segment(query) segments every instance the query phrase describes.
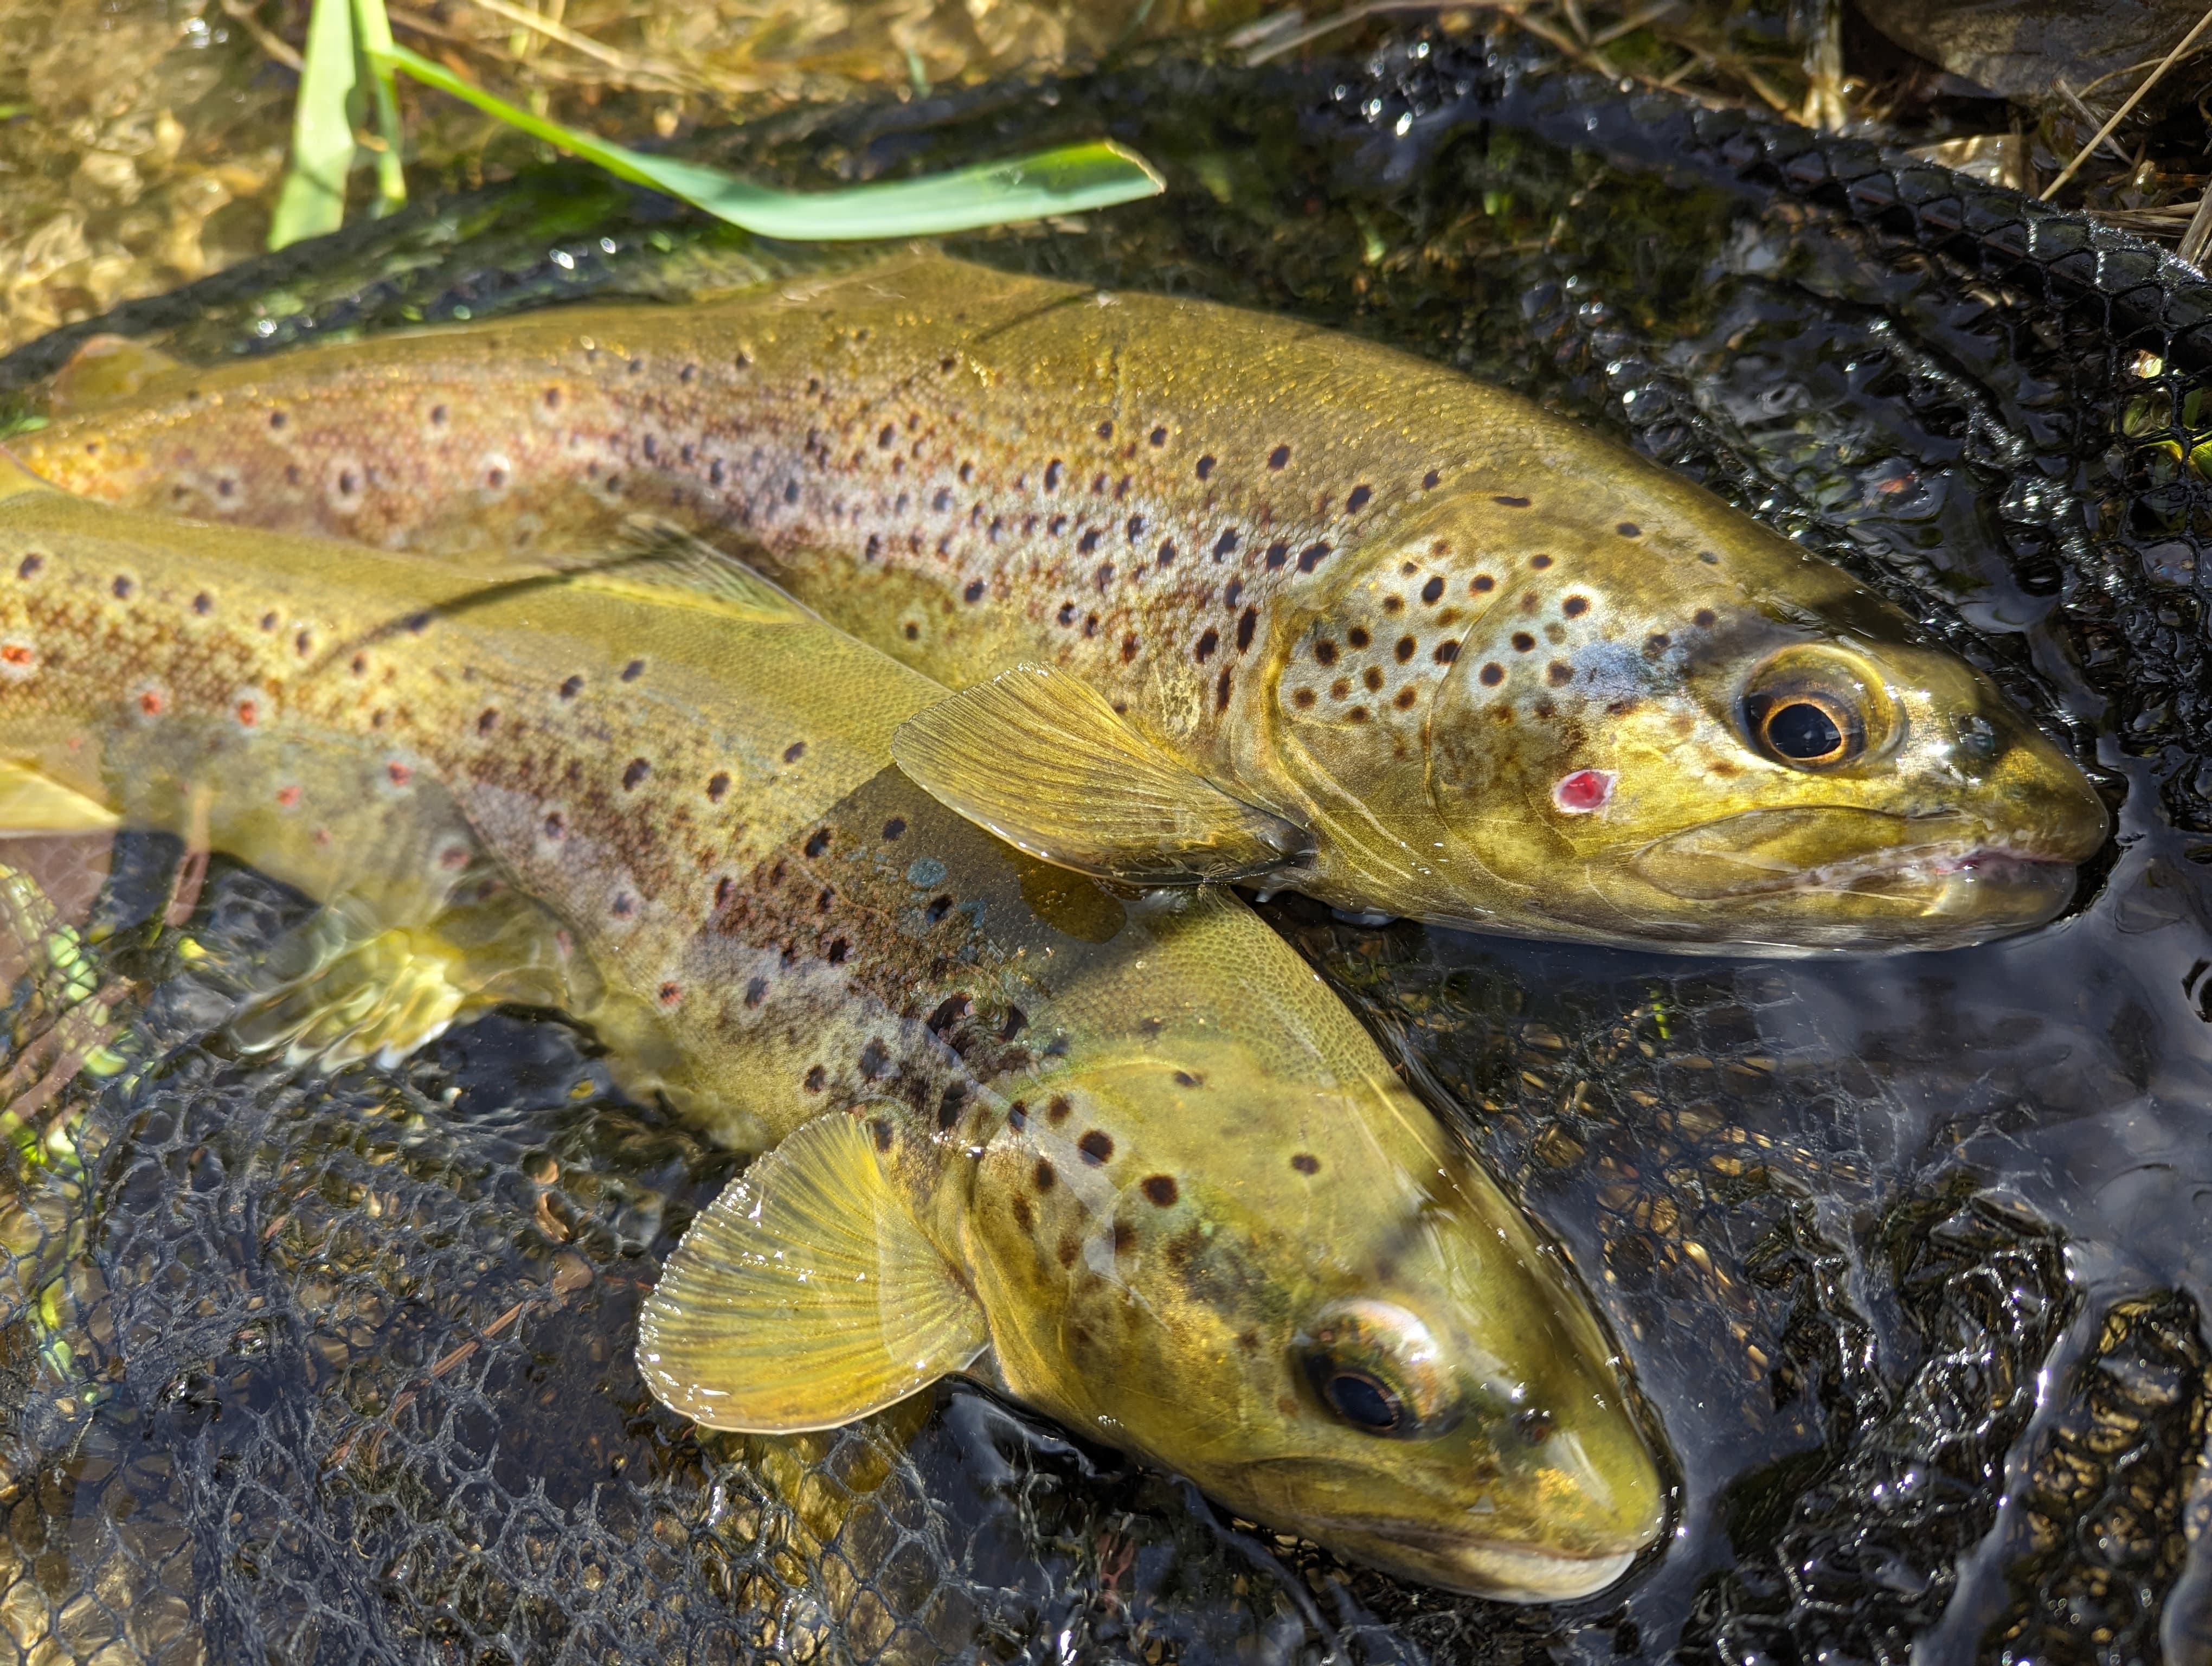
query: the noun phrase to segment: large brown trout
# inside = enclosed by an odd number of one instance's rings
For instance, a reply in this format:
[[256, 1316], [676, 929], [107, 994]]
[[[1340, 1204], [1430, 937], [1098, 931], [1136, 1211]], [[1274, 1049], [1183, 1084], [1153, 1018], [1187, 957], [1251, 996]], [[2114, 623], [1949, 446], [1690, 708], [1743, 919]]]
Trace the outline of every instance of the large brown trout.
[[1097, 293], [922, 255], [691, 307], [586, 307], [166, 375], [95, 350], [64, 380], [64, 419], [24, 442], [34, 467], [74, 490], [221, 520], [490, 556], [595, 541], [639, 509], [744, 542], [747, 557], [836, 623], [953, 687], [1030, 667], [911, 728], [897, 754], [915, 780], [1017, 844], [1085, 871], [1147, 879], [1241, 877], [1297, 887], [1342, 906], [1540, 936], [1775, 952], [1943, 947], [2033, 926], [2062, 908], [2106, 818], [2081, 772], [1961, 661], [1915, 645], [1901, 615], [1700, 489], [1519, 398], [1401, 353], [1261, 314], [1146, 295]]
[[1661, 1488], [1598, 1323], [1557, 1256], [1394, 1075], [1364, 1031], [1291, 950], [1222, 887], [1116, 891], [1019, 853], [942, 807], [890, 763], [893, 733], [946, 692], [820, 621], [739, 569], [657, 560], [579, 574], [512, 574], [493, 587], [445, 562], [136, 514], [47, 490], [16, 470], [0, 480], [0, 825], [44, 833], [121, 818], [232, 853], [335, 907], [240, 1020], [249, 1037], [340, 1056], [415, 1044], [473, 1003], [513, 995], [557, 1003], [598, 1029], [636, 1088], [659, 1088], [730, 1145], [763, 1152], [687, 1233], [645, 1312], [640, 1364], [666, 1403], [714, 1426], [781, 1433], [841, 1425], [963, 1371], [1086, 1432], [1188, 1475], [1232, 1508], [1419, 1580], [1514, 1599], [1567, 1598], [1607, 1584], [1659, 1530]]

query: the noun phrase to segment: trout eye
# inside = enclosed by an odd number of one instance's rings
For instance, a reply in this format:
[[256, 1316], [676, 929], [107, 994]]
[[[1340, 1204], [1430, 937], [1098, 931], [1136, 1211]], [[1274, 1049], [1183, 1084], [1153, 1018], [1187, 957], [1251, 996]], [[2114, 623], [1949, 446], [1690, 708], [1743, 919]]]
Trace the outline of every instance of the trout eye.
[[1362, 1433], [1385, 1438], [1419, 1438], [1440, 1434], [1461, 1420], [1461, 1401], [1434, 1337], [1413, 1313], [1389, 1303], [1356, 1298], [1322, 1309], [1298, 1339], [1297, 1359], [1316, 1402], [1337, 1422]]
[[1847, 765], [1885, 745], [1894, 725], [1890, 707], [1877, 675], [1854, 658], [1821, 647], [1786, 650], [1764, 663], [1749, 678], [1742, 700], [1743, 727], [1756, 748], [1771, 760], [1793, 769], [1820, 772]]
[[1806, 696], [1771, 704], [1758, 723], [1759, 735], [1769, 752], [1791, 763], [1820, 767], [1843, 761], [1851, 744], [1849, 734], [1856, 726], [1848, 714], [1838, 714], [1826, 701]]
[[1324, 1402], [1340, 1420], [1371, 1434], [1389, 1435], [1398, 1433], [1406, 1419], [1405, 1406], [1394, 1390], [1369, 1372], [1355, 1370], [1337, 1370], [1324, 1374], [1317, 1372], [1316, 1389]]

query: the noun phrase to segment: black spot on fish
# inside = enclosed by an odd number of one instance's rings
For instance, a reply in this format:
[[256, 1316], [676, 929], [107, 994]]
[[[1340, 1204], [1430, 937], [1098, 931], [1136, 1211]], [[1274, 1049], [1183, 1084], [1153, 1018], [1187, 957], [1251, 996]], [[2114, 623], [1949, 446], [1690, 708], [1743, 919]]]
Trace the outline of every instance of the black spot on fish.
[[1548, 682], [1555, 686], [1564, 685], [1571, 680], [1573, 673], [1571, 666], [1566, 662], [1554, 660], [1547, 666], [1547, 678]]
[[1056, 1096], [1048, 1103], [1047, 1111], [1048, 1120], [1055, 1126], [1064, 1122], [1072, 1112], [1071, 1102], [1063, 1096]]
[[1195, 473], [1198, 479], [1203, 481], [1208, 478], [1215, 467], [1216, 459], [1210, 454], [1205, 454], [1199, 459], [1195, 465]]
[[1127, 1253], [1133, 1250], [1138, 1237], [1133, 1225], [1125, 1221], [1115, 1221], [1112, 1229], [1113, 1247], [1116, 1256]]
[[966, 602], [972, 604], [982, 599], [986, 587], [984, 581], [978, 579], [970, 581], [965, 587], [963, 593]]
[[1504, 495], [1499, 495], [1493, 497], [1493, 502], [1501, 506], [1511, 508], [1526, 508], [1530, 506], [1531, 501], [1528, 497]]
[[1009, 1128], [1018, 1133], [1024, 1129], [1028, 1121], [1027, 1104], [1018, 1100], [1012, 1103], [1009, 1109], [1007, 1121]]
[[1472, 582], [1470, 588], [1475, 593], [1481, 593], [1489, 592], [1494, 588], [1495, 581], [1490, 575], [1479, 575]]
[[932, 510], [941, 514], [951, 507], [952, 496], [949, 489], [940, 488], [932, 497]]
[[1319, 1159], [1310, 1153], [1300, 1152], [1293, 1155], [1291, 1159], [1291, 1164], [1297, 1172], [1307, 1175], [1316, 1174], [1320, 1166]]
[[727, 772], [717, 772], [710, 777], [707, 784], [707, 794], [711, 802], [720, 803], [728, 792], [731, 779]]
[[1139, 638], [1134, 632], [1125, 635], [1121, 647], [1121, 658], [1125, 664], [1133, 661], [1139, 650]]
[[44, 556], [35, 553], [24, 556], [16, 570], [20, 580], [29, 580], [40, 571], [44, 564]]
[[1079, 540], [1078, 548], [1079, 553], [1088, 554], [1095, 551], [1100, 540], [1101, 534], [1098, 529], [1091, 528], [1085, 530]]
[[1279, 470], [1285, 467], [1290, 459], [1291, 452], [1288, 445], [1279, 445], [1270, 453], [1267, 460], [1267, 466], [1272, 470]]
[[650, 771], [650, 763], [643, 758], [634, 758], [626, 767], [622, 778], [622, 782], [625, 790], [633, 790], [646, 779]]
[[1362, 673], [1362, 680], [1365, 687], [1371, 691], [1380, 690], [1383, 683], [1383, 672], [1380, 667], [1370, 666]]
[[1232, 528], [1224, 531], [1221, 533], [1213, 549], [1214, 559], [1219, 560], [1234, 552], [1238, 547], [1240, 540], [1238, 532]]
[[1306, 688], [1301, 688], [1294, 691], [1292, 697], [1293, 704], [1302, 709], [1310, 708], [1316, 702], [1316, 696], [1312, 690]]
[[1354, 649], [1364, 649], [1369, 645], [1370, 639], [1369, 633], [1364, 627], [1353, 626], [1347, 633], [1347, 641]]
[[1424, 490], [1434, 489], [1440, 482], [1440, 475], [1437, 471], [1431, 470], [1424, 476], [1421, 484]]
[[1217, 681], [1217, 711], [1225, 711], [1230, 700], [1232, 678], [1232, 668], [1224, 666]]
[[934, 925], [942, 921], [952, 909], [952, 899], [948, 896], [941, 896], [932, 900], [925, 910], [925, 917], [928, 924]]
[[559, 697], [564, 700], [572, 700], [581, 691], [585, 680], [580, 674], [570, 676], [562, 682], [558, 690]]
[[1417, 650], [1418, 645], [1415, 638], [1410, 635], [1401, 637], [1394, 648], [1394, 654], [1398, 662], [1403, 664], [1410, 660]]
[[1247, 607], [1239, 617], [1237, 641], [1237, 651], [1240, 654], [1249, 648], [1256, 628], [1256, 607]]
[[1176, 553], [1175, 545], [1171, 539], [1163, 539], [1158, 546], [1156, 556], [1157, 566], [1164, 568], [1172, 563]]
[[871, 1119], [869, 1125], [873, 1141], [878, 1152], [889, 1152], [893, 1142], [894, 1132], [891, 1122], [886, 1118], [878, 1117]]
[[1324, 639], [1315, 643], [1314, 657], [1320, 665], [1326, 666], [1334, 665], [1338, 656], [1338, 648], [1333, 641]]
[[481, 734], [489, 734], [496, 726], [499, 714], [495, 708], [486, 708], [479, 714], [477, 723], [477, 731]]
[[1194, 656], [1201, 663], [1212, 655], [1218, 645], [1218, 632], [1210, 628], [1204, 631], [1195, 645]]
[[1524, 631], [1514, 633], [1510, 638], [1511, 645], [1516, 652], [1525, 653], [1532, 650], [1535, 645], [1535, 640], [1533, 635]]
[[1297, 571], [1310, 575], [1330, 552], [1330, 546], [1324, 543], [1316, 543], [1302, 552], [1297, 562]]
[[1589, 601], [1581, 595], [1570, 595], [1564, 602], [1562, 611], [1568, 618], [1579, 617], [1589, 610]]
[[1531, 567], [1538, 571], [1547, 569], [1553, 564], [1553, 559], [1549, 554], [1540, 554], [1532, 558]]
[[888, 449], [896, 442], [897, 435], [896, 426], [892, 424], [885, 424], [879, 431], [877, 441], [878, 449]]
[[1445, 583], [1441, 576], [1431, 576], [1424, 586], [1419, 593], [1422, 600], [1425, 603], [1433, 604], [1441, 599]]
[[1223, 598], [1224, 606], [1233, 611], [1240, 604], [1243, 588], [1241, 579], [1233, 577], [1228, 582], [1224, 589]]
[[1065, 471], [1061, 460], [1056, 458], [1050, 460], [1044, 473], [1043, 481], [1044, 489], [1048, 491], [1057, 489]]
[[783, 761], [787, 763], [795, 763], [805, 754], [806, 744], [803, 739], [793, 743], [785, 750], [782, 755]]
[[1096, 432], [1101, 440], [1110, 440], [1115, 429], [1111, 420], [1103, 421], [1098, 424]]
[[826, 1068], [817, 1064], [809, 1068], [803, 1079], [803, 1085], [807, 1091], [820, 1091], [826, 1084]]
[[1126, 536], [1133, 543], [1143, 532], [1146, 524], [1145, 518], [1141, 515], [1132, 515], [1127, 519], [1125, 527]]
[[767, 980], [760, 977], [754, 977], [748, 982], [743, 998], [744, 1006], [749, 1008], [757, 1008], [764, 999], [768, 986]]
[[902, 837], [908, 825], [902, 818], [892, 817], [884, 823], [881, 830], [882, 837], [887, 841], [894, 842]]
[[1709, 564], [1717, 565], [1720, 563], [1720, 557], [1716, 552], [1708, 550], [1698, 551], [1698, 558], [1700, 562]]
[[879, 1079], [888, 1073], [892, 1065], [889, 1050], [881, 1040], [872, 1038], [862, 1049], [859, 1060], [860, 1068], [864, 1075], [872, 1079]]
[[1356, 514], [1370, 502], [1372, 495], [1369, 485], [1363, 483], [1355, 486], [1346, 497], [1345, 509], [1347, 514]]
[[1033, 1183], [1036, 1190], [1041, 1194], [1050, 1191], [1056, 1183], [1056, 1171], [1048, 1159], [1041, 1158], [1036, 1161], [1032, 1176]]
[[1439, 644], [1432, 656], [1438, 665], [1449, 665], [1455, 660], [1461, 650], [1461, 644], [1455, 641], [1447, 641]]
[[1285, 563], [1288, 553], [1287, 542], [1278, 541], [1270, 544], [1265, 552], [1265, 563], [1269, 570], [1278, 569]]
[[830, 830], [823, 827], [812, 834], [803, 847], [804, 854], [811, 859], [819, 857], [828, 848], [830, 838]]
[[1178, 1195], [1177, 1183], [1172, 1177], [1164, 1174], [1146, 1177], [1139, 1184], [1147, 1200], [1157, 1207], [1164, 1208], [1170, 1207], [1176, 1201]]
[[726, 483], [726, 469], [725, 461], [718, 457], [710, 463], [708, 477], [711, 486], [720, 488]]
[[1497, 686], [1504, 679], [1504, 671], [1501, 665], [1494, 661], [1486, 663], [1479, 674], [1480, 682], [1486, 686]]
[[714, 894], [714, 908], [718, 911], [726, 907], [735, 890], [734, 881], [726, 875], [717, 879]]
[[1711, 629], [1717, 623], [1717, 616], [1713, 611], [1709, 609], [1699, 609], [1693, 617], [1692, 623], [1699, 629]]
[[128, 599], [132, 594], [135, 587], [132, 581], [125, 575], [118, 575], [113, 580], [111, 587], [112, 594], [118, 599]]
[[1382, 598], [1382, 607], [1386, 613], [1395, 614], [1402, 611], [1404, 605], [1402, 599], [1395, 595], [1389, 595]]
[[1633, 522], [1623, 521], [1617, 526], [1616, 530], [1617, 533], [1625, 538], [1637, 538], [1641, 536], [1641, 527]]
[[566, 830], [565, 819], [560, 812], [555, 812], [545, 816], [543, 824], [543, 830], [545, 838], [556, 841], [563, 837]]
[[1154, 447], [1164, 447], [1168, 437], [1168, 429], [1164, 426], [1153, 429], [1149, 436], [1150, 442]]
[[625, 682], [635, 682], [642, 673], [645, 668], [645, 662], [641, 660], [633, 660], [626, 664], [620, 674], [621, 679]]

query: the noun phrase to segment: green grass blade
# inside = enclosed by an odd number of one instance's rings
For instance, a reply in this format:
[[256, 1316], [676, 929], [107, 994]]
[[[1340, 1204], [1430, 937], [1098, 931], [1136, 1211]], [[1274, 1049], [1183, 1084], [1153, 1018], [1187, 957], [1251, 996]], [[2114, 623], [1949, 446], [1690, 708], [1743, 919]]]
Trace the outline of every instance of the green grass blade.
[[270, 225], [268, 245], [272, 249], [337, 229], [343, 222], [346, 182], [356, 145], [348, 106], [356, 82], [356, 64], [350, 0], [314, 0], [308, 27], [300, 84], [295, 100], [291, 157]]
[[378, 191], [375, 212], [380, 216], [404, 205], [406, 199], [403, 161], [403, 131], [397, 99], [395, 70], [390, 58], [393, 45], [384, 0], [354, 0], [354, 26], [369, 71], [377, 129], [383, 147], [374, 154]]
[[1100, 208], [1158, 194], [1164, 182], [1140, 156], [1109, 142], [1093, 142], [910, 180], [877, 183], [820, 192], [796, 193], [762, 187], [703, 165], [640, 153], [542, 118], [513, 106], [404, 47], [393, 46], [386, 56], [402, 70], [534, 137], [583, 158], [627, 180], [665, 192], [744, 229], [793, 241], [846, 240], [933, 234]]

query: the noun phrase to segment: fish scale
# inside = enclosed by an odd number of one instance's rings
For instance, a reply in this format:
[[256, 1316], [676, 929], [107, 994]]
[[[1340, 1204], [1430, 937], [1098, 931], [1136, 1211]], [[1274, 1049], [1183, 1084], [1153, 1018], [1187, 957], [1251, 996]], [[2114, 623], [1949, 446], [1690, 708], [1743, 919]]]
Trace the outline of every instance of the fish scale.
[[711, 553], [666, 542], [571, 571], [508, 569], [488, 585], [452, 562], [129, 513], [46, 489], [0, 459], [0, 819], [156, 828], [242, 859], [331, 905], [269, 958], [275, 988], [247, 991], [233, 1031], [242, 1044], [403, 1054], [472, 1007], [506, 999], [560, 1007], [592, 1028], [631, 1091], [656, 1091], [752, 1161], [689, 1229], [643, 1309], [638, 1361], [658, 1396], [708, 1425], [775, 1435], [842, 1426], [964, 1370], [1039, 1410], [1192, 1478], [1234, 1509], [1419, 1579], [1527, 1601], [1581, 1595], [1611, 1583], [1661, 1528], [1660, 1481], [1600, 1327], [1554, 1252], [1395, 1077], [1356, 1018], [1297, 955], [1224, 888], [1113, 889], [1004, 844], [920, 788], [889, 761], [896, 733], [945, 693]]

